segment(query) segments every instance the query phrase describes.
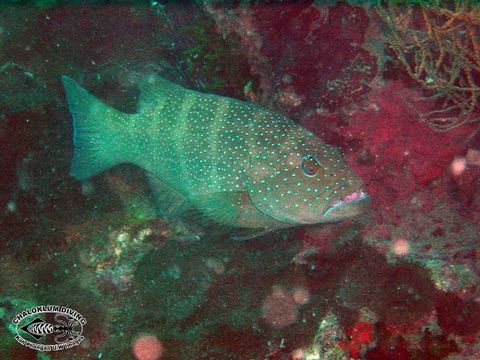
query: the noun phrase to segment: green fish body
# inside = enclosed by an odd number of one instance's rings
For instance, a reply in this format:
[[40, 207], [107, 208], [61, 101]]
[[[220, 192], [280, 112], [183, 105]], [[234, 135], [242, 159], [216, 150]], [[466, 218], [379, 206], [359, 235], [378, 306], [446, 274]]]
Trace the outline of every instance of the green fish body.
[[70, 174], [81, 181], [120, 163], [132, 162], [146, 171], [153, 193], [160, 204], [187, 202], [218, 223], [233, 227], [256, 229], [264, 231], [301, 225], [337, 221], [361, 213], [368, 205], [368, 196], [362, 190], [362, 183], [343, 161], [339, 150], [325, 143], [303, 127], [281, 115], [250, 102], [189, 90], [151, 74], [140, 83], [140, 96], [137, 114], [126, 114], [108, 106], [68, 77], [62, 78], [70, 111], [74, 121], [74, 152]]

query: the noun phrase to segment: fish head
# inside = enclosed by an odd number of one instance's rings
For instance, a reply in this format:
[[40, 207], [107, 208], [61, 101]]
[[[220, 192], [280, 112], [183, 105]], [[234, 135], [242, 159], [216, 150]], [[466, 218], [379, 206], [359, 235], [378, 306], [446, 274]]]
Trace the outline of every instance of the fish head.
[[346, 164], [339, 149], [325, 143], [307, 131], [303, 137], [277, 144], [276, 151], [254, 153], [251, 158], [251, 166], [249, 170], [249, 185], [248, 190], [250, 199], [259, 211], [270, 216], [278, 221], [293, 225], [322, 223], [339, 221], [359, 214], [369, 209], [369, 197], [363, 189], [364, 185], [360, 179]]

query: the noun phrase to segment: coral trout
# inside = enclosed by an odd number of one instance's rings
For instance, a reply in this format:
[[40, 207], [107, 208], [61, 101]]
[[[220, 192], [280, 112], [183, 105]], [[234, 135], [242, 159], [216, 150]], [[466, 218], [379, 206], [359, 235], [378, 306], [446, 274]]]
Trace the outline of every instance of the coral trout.
[[362, 189], [362, 182], [344, 162], [338, 149], [325, 143], [303, 127], [283, 116], [253, 103], [186, 89], [156, 75], [148, 75], [140, 84], [140, 96], [137, 114], [123, 113], [105, 104], [67, 76], [62, 78], [70, 111], [73, 117], [74, 137], [74, 153], [71, 166], [71, 175], [81, 181], [120, 163], [133, 163], [145, 170], [154, 195], [161, 205], [178, 207], [183, 201], [191, 204], [207, 217], [219, 223], [230, 227], [255, 229], [261, 232], [302, 225], [339, 221], [363, 212], [368, 206], [368, 196]]

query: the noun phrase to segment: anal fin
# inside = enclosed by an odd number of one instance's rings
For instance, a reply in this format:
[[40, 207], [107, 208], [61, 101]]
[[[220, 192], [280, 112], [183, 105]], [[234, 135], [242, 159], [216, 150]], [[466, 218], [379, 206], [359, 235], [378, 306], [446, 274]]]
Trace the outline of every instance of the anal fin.
[[151, 173], [147, 171], [146, 175], [158, 213], [161, 216], [175, 217], [181, 214], [183, 206], [185, 206], [186, 200], [180, 193], [169, 186], [162, 181], [158, 177]]

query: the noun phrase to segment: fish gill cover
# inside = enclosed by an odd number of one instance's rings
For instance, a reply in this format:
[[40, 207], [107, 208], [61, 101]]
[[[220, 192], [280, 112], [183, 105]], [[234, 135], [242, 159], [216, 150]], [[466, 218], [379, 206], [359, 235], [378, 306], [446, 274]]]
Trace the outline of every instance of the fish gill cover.
[[[0, 201], [0, 318], [6, 331], [0, 332], [0, 359], [350, 359], [478, 359], [479, 296], [480, 148], [478, 130], [478, 7], [472, 2], [199, 2], [97, 3], [38, 1], [23, 3], [10, 1], [0, 8], [0, 154], [2, 167]], [[66, 305], [85, 316], [84, 341], [78, 346], [52, 354], [37, 352], [17, 343], [11, 320], [24, 310], [47, 304]]]

